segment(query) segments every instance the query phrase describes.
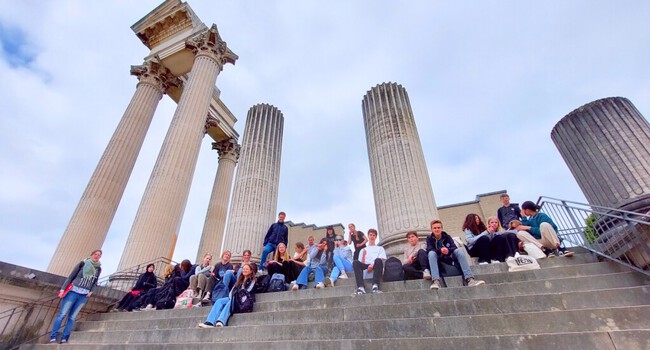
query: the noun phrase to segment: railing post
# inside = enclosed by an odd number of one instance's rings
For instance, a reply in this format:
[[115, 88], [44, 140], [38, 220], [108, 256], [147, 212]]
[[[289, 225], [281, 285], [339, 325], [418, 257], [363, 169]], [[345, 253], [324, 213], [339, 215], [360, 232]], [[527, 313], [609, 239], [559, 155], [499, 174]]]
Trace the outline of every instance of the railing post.
[[[573, 213], [569, 208], [566, 202], [563, 200], [561, 202], [567, 213], [573, 223], [575, 228], [580, 231], [581, 230], [581, 226], [578, 222]], [[583, 232], [585, 231], [583, 230], [582, 230]]]

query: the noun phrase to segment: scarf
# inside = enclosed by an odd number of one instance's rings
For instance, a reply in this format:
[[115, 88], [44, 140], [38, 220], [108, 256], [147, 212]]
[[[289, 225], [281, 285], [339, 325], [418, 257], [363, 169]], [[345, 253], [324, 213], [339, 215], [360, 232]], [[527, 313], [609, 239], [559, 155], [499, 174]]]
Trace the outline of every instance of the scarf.
[[88, 278], [94, 276], [95, 276], [97, 270], [101, 265], [102, 264], [98, 261], [99, 262], [95, 262], [90, 258], [84, 259], [83, 276], [84, 278]]

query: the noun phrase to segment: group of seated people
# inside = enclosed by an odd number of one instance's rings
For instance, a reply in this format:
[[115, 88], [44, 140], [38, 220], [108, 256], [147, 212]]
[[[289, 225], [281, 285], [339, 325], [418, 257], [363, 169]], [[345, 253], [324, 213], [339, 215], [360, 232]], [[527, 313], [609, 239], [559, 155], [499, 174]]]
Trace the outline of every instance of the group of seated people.
[[[242, 264], [233, 265], [230, 261], [232, 252], [224, 251], [219, 262], [211, 266], [212, 257], [209, 253], [205, 255], [201, 264], [192, 265], [188, 259], [173, 268], [168, 266], [164, 286], [155, 288], [153, 266], [149, 266], [133, 288], [118, 305], [117, 309], [127, 311], [169, 308], [169, 296], [177, 296], [187, 289], [191, 289], [202, 304], [213, 304], [212, 309], [206, 321], [198, 325], [203, 328], [223, 327], [234, 310], [233, 296], [243, 289], [254, 297], [256, 279], [263, 275], [283, 274], [292, 291], [308, 288], [309, 275], [313, 272], [314, 287], [318, 289], [333, 286], [339, 278], [347, 280], [349, 272], [354, 272], [357, 295], [366, 294], [364, 278], [371, 279], [371, 293], [380, 293], [386, 255], [385, 249], [377, 244], [378, 231], [369, 228], [367, 236], [352, 224], [348, 224], [350, 247], [342, 235], [335, 234], [333, 227], [328, 227], [325, 236], [316, 243], [315, 238], [310, 235], [307, 245], [300, 242], [295, 243], [293, 256], [289, 254], [287, 247], [288, 231], [284, 223], [285, 214], [281, 211], [278, 222], [272, 224], [265, 237], [260, 267], [251, 261], [252, 252], [246, 249], [242, 255]], [[479, 264], [502, 262], [516, 253], [525, 253], [526, 242], [542, 250], [550, 257], [573, 254], [561, 248], [556, 226], [547, 215], [539, 212], [539, 208], [532, 202], [524, 202], [521, 209], [512, 207], [506, 195], [501, 197], [505, 207], [500, 208], [498, 216], [488, 218], [486, 226], [479, 215], [471, 214], [467, 215], [462, 229], [465, 234], [465, 246], [469, 255], [478, 258]], [[453, 237], [446, 233], [440, 220], [434, 220], [430, 222], [431, 234], [426, 237], [426, 243], [420, 241], [416, 231], [406, 233], [407, 244], [402, 257], [403, 278], [407, 280], [420, 279], [431, 280], [430, 290], [439, 290], [442, 286], [441, 280], [451, 267], [463, 276], [464, 284], [471, 287], [483, 285], [484, 281], [475, 278], [464, 249], [460, 249]], [[503, 220], [507, 220], [508, 231], [502, 228]], [[273, 254], [271, 259], [265, 261], [268, 254]]]

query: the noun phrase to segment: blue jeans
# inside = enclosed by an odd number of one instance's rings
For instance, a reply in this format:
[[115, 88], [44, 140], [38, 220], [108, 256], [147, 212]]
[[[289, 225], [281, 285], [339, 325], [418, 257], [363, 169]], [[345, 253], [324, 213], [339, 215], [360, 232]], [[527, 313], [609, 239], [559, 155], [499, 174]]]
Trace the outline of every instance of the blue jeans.
[[261, 258], [260, 262], [260, 266], [259, 270], [265, 270], [266, 268], [266, 260], [269, 253], [274, 252], [277, 247], [277, 244], [271, 243], [267, 243], [264, 247]]
[[[461, 249], [455, 249], [452, 254], [453, 259], [457, 261], [460, 266], [462, 272], [465, 279], [473, 278], [474, 276], [468, 263], [465, 255]], [[439, 258], [434, 250], [428, 252], [428, 256], [430, 271], [433, 280], [440, 280], [439, 266], [438, 263]]]
[[313, 267], [305, 266], [302, 270], [296, 281], [297, 285], [308, 285], [308, 276], [312, 269], [315, 273], [315, 279], [314, 284], [320, 283], [324, 282], [324, 276], [328, 271], [327, 266], [323, 266]]
[[[229, 290], [234, 283], [235, 277], [232, 270], [227, 270], [222, 277], [222, 279], [220, 283], [223, 283], [226, 287]], [[238, 271], [237, 278], [238, 278], [240, 273]]]
[[353, 267], [351, 263], [347, 260], [337, 255], [334, 255], [333, 259], [335, 266], [332, 270], [330, 277], [330, 279], [333, 283], [337, 280], [339, 276], [341, 271], [347, 271], [345, 272], [353, 271]]
[[68, 339], [73, 328], [77, 315], [88, 300], [88, 296], [84, 294], [79, 294], [70, 290], [61, 301], [61, 308], [55, 319], [50, 336], [51, 340], [57, 338], [59, 330], [64, 318], [68, 315], [65, 327], [63, 331], [62, 339]]
[[225, 325], [226, 325], [231, 313], [231, 297], [224, 297], [216, 300], [205, 322], [209, 322], [214, 325], [216, 322], [220, 322]]

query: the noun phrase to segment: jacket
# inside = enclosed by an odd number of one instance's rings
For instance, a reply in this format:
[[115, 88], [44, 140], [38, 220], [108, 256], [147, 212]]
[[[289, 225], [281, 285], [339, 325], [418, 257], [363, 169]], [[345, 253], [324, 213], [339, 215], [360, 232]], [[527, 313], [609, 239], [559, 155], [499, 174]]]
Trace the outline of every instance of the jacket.
[[[436, 239], [433, 233], [427, 237], [426, 241], [427, 245], [427, 253], [431, 251], [435, 252], [439, 258], [439, 260], [449, 264], [453, 264], [454, 259], [452, 254], [457, 248], [452, 237], [443, 231], [440, 239]], [[447, 255], [443, 255], [441, 251], [443, 247], [447, 248], [449, 251]]]
[[522, 219], [522, 225], [528, 226], [532, 227], [528, 231], [531, 235], [537, 239], [541, 239], [541, 231], [540, 229], [541, 223], [545, 222], [550, 224], [557, 233], [558, 228], [550, 217], [544, 213], [539, 212], [535, 215], [531, 217], [526, 219]]
[[288, 244], [288, 227], [283, 223], [278, 221], [270, 226], [265, 236], [263, 244], [265, 246], [268, 242], [276, 245], [280, 243]]

